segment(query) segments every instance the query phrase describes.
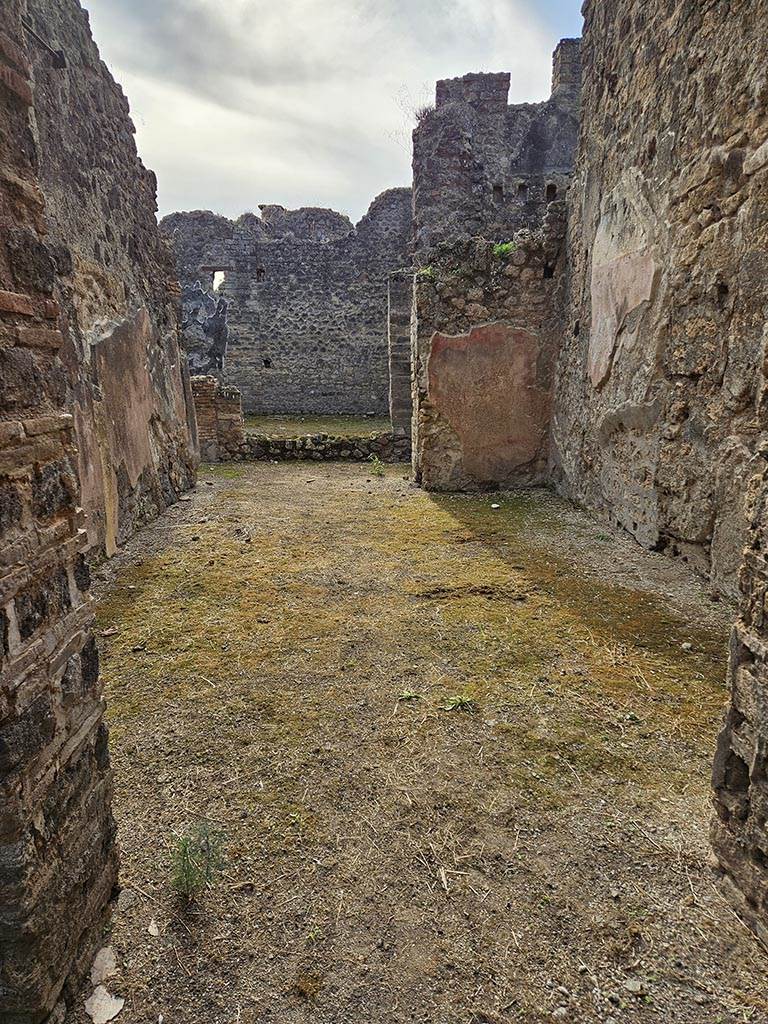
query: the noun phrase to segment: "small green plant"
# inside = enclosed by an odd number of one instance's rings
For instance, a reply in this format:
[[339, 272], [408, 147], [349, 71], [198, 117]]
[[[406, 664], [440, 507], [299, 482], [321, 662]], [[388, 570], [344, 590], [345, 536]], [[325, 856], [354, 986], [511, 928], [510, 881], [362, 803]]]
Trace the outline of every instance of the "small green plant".
[[434, 280], [435, 276], [434, 268], [430, 265], [418, 269], [417, 276]]
[[441, 709], [447, 711], [464, 711], [473, 713], [478, 711], [478, 706], [475, 700], [464, 695], [453, 695], [448, 698], [445, 704], [441, 705]]
[[494, 245], [493, 252], [494, 256], [499, 259], [505, 258], [515, 251], [517, 247], [516, 243], [512, 241], [507, 241], [509, 242], [499, 243]]
[[422, 699], [420, 694], [411, 690], [403, 690], [397, 697], [397, 702], [414, 702]]
[[370, 471], [373, 476], [379, 477], [383, 477], [385, 473], [384, 465], [378, 455], [373, 454], [369, 457]]
[[208, 822], [200, 821], [191, 826], [186, 834], [179, 837], [173, 856], [173, 874], [172, 883], [175, 890], [189, 902], [205, 888], [213, 885], [223, 869], [223, 839], [220, 834], [212, 830]]

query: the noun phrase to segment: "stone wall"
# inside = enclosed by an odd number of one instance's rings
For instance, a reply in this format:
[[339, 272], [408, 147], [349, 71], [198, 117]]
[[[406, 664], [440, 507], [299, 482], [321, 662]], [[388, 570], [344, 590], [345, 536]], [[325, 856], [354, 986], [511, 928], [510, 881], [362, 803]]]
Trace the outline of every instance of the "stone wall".
[[341, 436], [319, 433], [288, 437], [261, 432], [246, 432], [240, 392], [235, 388], [221, 384], [214, 376], [193, 376], [192, 386], [199, 433], [201, 457], [207, 462], [248, 461], [289, 461], [302, 460], [325, 461], [369, 461], [375, 458], [383, 462], [409, 461], [410, 455], [410, 440], [405, 434], [395, 435], [390, 431], [348, 436]]
[[407, 252], [411, 233], [410, 190], [394, 189], [379, 195], [356, 228], [342, 215], [329, 210], [309, 209], [290, 211], [274, 206], [261, 206], [261, 217], [246, 213], [234, 223], [207, 213], [175, 214], [162, 220], [161, 228], [177, 252], [178, 266], [184, 288], [211, 287], [215, 270], [224, 271], [224, 280], [215, 296], [227, 303], [228, 338], [220, 368], [214, 358], [195, 368], [212, 372], [241, 391], [247, 412], [300, 414], [385, 413], [390, 402], [387, 338], [387, 284], [389, 273], [409, 264]]
[[239, 391], [235, 388], [224, 386], [213, 376], [194, 376], [191, 380], [197, 423], [201, 459], [208, 462], [223, 461], [230, 457], [234, 457], [242, 451], [245, 439], [245, 432], [241, 396]]
[[411, 271], [401, 270], [390, 274], [388, 285], [388, 345], [389, 367], [389, 411], [393, 434], [411, 438], [413, 406], [412, 401], [411, 345], [411, 321], [414, 293], [414, 276]]
[[563, 288], [565, 206], [553, 201], [539, 230], [520, 229], [504, 247], [479, 238], [442, 244], [432, 251], [430, 263], [416, 274], [413, 326], [414, 469], [417, 480], [432, 490], [471, 490], [480, 488], [541, 484], [546, 480], [549, 454], [549, 427], [553, 374], [560, 337]]
[[58, 66], [39, 42], [29, 47], [35, 81], [34, 112], [39, 144], [39, 177], [46, 199], [48, 242], [57, 270], [55, 290], [62, 309], [62, 360], [66, 368], [78, 445], [79, 470], [90, 545], [110, 553], [138, 527], [171, 503], [194, 481], [194, 429], [185, 363], [179, 349], [178, 291], [172, 261], [156, 227], [156, 180], [138, 159], [127, 100], [101, 60], [90, 33], [87, 14], [75, 0], [28, 0], [28, 18], [38, 33], [53, 49], [63, 52], [65, 66]]
[[742, 504], [757, 434], [764, 426], [760, 408], [768, 287], [768, 159], [766, 107], [768, 88], [762, 55], [768, 24], [766, 0], [737, 0], [732, 4], [671, 2], [662, 18], [641, 0], [606, 0], [586, 4], [581, 134], [570, 229], [571, 300], [558, 369], [554, 436], [558, 452], [553, 472], [566, 493], [629, 531], [642, 545], [682, 557], [710, 578], [715, 589], [735, 594], [737, 569], [747, 533]]
[[428, 489], [457, 490], [543, 483], [547, 478], [553, 372], [562, 330], [565, 197], [575, 157], [581, 72], [579, 40], [562, 40], [554, 54], [552, 96], [544, 103], [508, 105], [509, 74], [475, 74], [437, 83], [435, 109], [424, 116], [414, 132], [413, 197], [417, 271], [411, 328], [412, 348], [413, 459], [416, 478]]
[[59, 251], [55, 238], [46, 238], [47, 216], [37, 171], [42, 158], [32, 120], [33, 86], [22, 0], [4, 0], [0, 14], [0, 724], [0, 1019], [17, 1024], [37, 1024], [54, 1008], [68, 976], [88, 966], [101, 935], [107, 904], [116, 880], [115, 830], [110, 809], [111, 779], [87, 566], [81, 553], [86, 541], [79, 504], [78, 466], [69, 397], [64, 320], [56, 298]]
[[507, 105], [510, 75], [479, 73], [437, 83], [435, 108], [423, 117], [413, 136], [413, 204], [415, 245], [422, 251], [443, 240], [479, 236], [501, 242], [509, 239], [518, 228], [539, 226], [549, 201], [563, 198], [573, 166], [578, 130], [579, 93], [580, 85], [579, 40], [562, 40], [554, 54], [552, 94], [547, 102]]
[[750, 482], [746, 505], [746, 515], [750, 528], [750, 540], [741, 570], [742, 613], [732, 633], [729, 666], [731, 700], [724, 728], [719, 738], [713, 771], [716, 817], [713, 825], [712, 840], [719, 862], [723, 884], [742, 917], [768, 943], [768, 773], [768, 617], [765, 612], [768, 588], [768, 445], [763, 441], [756, 461], [758, 467]]

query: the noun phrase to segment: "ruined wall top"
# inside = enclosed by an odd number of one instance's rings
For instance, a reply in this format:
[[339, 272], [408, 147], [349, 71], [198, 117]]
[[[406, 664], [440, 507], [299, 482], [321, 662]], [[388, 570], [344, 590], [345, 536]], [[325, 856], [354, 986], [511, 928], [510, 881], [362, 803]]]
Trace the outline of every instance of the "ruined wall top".
[[457, 237], [483, 237], [502, 242], [522, 227], [535, 228], [544, 216], [549, 201], [561, 198], [568, 186], [575, 160], [581, 80], [580, 39], [562, 39], [553, 56], [553, 95], [539, 103], [507, 104], [511, 76], [507, 73], [474, 73], [437, 83], [435, 108], [422, 117], [413, 135], [413, 212], [415, 251], [422, 253], [437, 243]]
[[506, 110], [511, 79], [510, 73], [470, 73], [460, 77], [438, 81], [436, 87], [436, 108], [454, 102], [471, 104], [478, 112], [498, 113]]
[[353, 224], [347, 216], [331, 209], [314, 207], [304, 207], [294, 210], [289, 210], [279, 204], [259, 204], [262, 224], [269, 236], [275, 238], [284, 237], [289, 234], [315, 241], [324, 242], [336, 238], [343, 237], [354, 230]]
[[553, 60], [552, 85], [552, 97], [565, 93], [575, 94], [578, 98], [581, 88], [582, 69], [581, 58], [581, 38], [562, 39], [554, 51]]

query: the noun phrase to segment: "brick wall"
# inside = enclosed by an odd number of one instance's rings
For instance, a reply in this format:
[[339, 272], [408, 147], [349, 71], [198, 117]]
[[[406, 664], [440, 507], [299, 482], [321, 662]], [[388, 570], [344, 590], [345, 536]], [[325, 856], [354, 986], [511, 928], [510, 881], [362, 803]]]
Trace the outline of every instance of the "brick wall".
[[68, 379], [60, 354], [63, 346], [53, 250], [46, 241], [44, 200], [37, 174], [39, 157], [29, 115], [33, 97], [20, 0], [5, 0], [0, 15], [0, 470], [0, 820], [0, 1019], [32, 1024], [44, 1018], [58, 1000], [67, 977], [88, 965], [99, 938], [117, 869], [114, 825], [110, 810], [111, 780], [87, 567], [81, 553], [86, 541], [79, 503], [79, 479], [72, 418], [67, 409]]

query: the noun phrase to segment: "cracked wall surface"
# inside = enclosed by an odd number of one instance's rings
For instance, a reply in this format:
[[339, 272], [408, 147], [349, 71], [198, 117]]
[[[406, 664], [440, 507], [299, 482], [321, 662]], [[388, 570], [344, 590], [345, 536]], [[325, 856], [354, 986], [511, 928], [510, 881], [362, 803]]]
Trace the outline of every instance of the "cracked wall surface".
[[475, 74], [437, 83], [435, 110], [426, 114], [414, 132], [414, 205], [416, 269], [411, 328], [413, 465], [416, 477], [429, 490], [461, 490], [542, 483], [547, 479], [553, 374], [562, 328], [565, 274], [565, 196], [575, 155], [580, 91], [579, 40], [563, 40], [554, 53], [552, 97], [544, 103], [507, 106], [509, 74]]
[[58, 1002], [68, 978], [74, 985], [89, 964], [100, 938], [117, 871], [115, 828], [110, 808], [112, 785], [91, 602], [77, 458], [66, 355], [65, 319], [58, 299], [58, 246], [47, 232], [48, 217], [38, 172], [41, 155], [33, 117], [34, 84], [28, 36], [20, 20], [28, 12], [22, 0], [5, 0], [0, 11], [0, 1020], [13, 1024], [39, 1024]]
[[66, 67], [57, 66], [39, 42], [29, 47], [34, 83], [34, 117], [39, 146], [39, 179], [46, 198], [47, 241], [56, 267], [55, 291], [62, 310], [62, 360], [66, 368], [79, 451], [79, 470], [90, 545], [111, 554], [137, 528], [177, 499], [194, 482], [196, 440], [186, 364], [180, 353], [178, 292], [172, 258], [159, 235], [156, 219], [156, 179], [138, 159], [127, 99], [100, 58], [91, 34], [87, 14], [75, 0], [28, 0], [27, 16], [39, 35], [64, 55]]
[[[199, 300], [199, 289], [226, 302], [227, 339], [220, 366], [209, 349], [204, 359], [198, 358], [197, 332], [184, 331], [193, 371], [213, 373], [224, 383], [239, 388], [246, 412], [308, 414], [385, 413], [389, 408], [388, 275], [409, 264], [408, 249], [411, 234], [410, 189], [393, 189], [379, 195], [356, 227], [342, 213], [310, 207], [291, 211], [278, 206], [261, 206], [261, 215], [245, 214], [233, 222], [204, 211], [172, 214], [162, 220], [161, 229], [174, 248], [185, 297], [185, 321], [191, 325], [191, 301]], [[212, 293], [216, 270], [225, 274], [217, 293]]]
[[571, 200], [570, 249], [571, 298], [558, 365], [554, 440], [558, 454], [552, 471], [564, 491], [630, 532], [643, 545], [682, 557], [711, 579], [714, 589], [736, 594], [737, 571], [748, 528], [742, 509], [756, 437], [763, 428], [760, 408], [766, 324], [768, 206], [765, 187], [766, 78], [759, 53], [766, 37], [766, 4], [752, 0], [733, 4], [674, 2], [663, 16], [637, 0], [587, 3], [582, 56], [584, 75], [579, 153]]

